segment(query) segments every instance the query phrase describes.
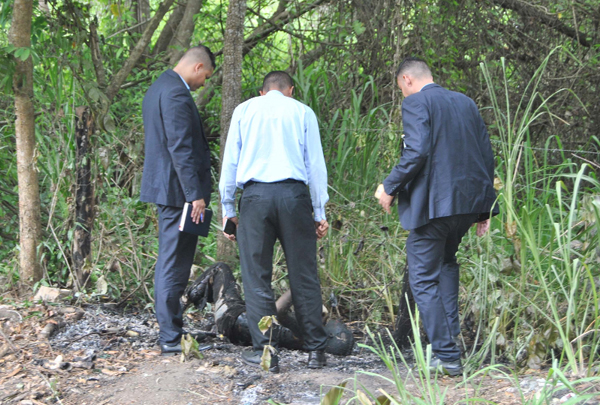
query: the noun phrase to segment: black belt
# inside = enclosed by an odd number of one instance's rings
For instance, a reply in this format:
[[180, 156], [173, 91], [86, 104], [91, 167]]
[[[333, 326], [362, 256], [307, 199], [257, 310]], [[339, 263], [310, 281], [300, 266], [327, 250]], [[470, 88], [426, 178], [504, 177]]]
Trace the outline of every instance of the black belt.
[[258, 182], [251, 180], [245, 183], [244, 185], [244, 189], [252, 185], [257, 184], [291, 184], [298, 183], [305, 184], [304, 182], [299, 180], [293, 179], [287, 179], [279, 181], [266, 183], [262, 182]]

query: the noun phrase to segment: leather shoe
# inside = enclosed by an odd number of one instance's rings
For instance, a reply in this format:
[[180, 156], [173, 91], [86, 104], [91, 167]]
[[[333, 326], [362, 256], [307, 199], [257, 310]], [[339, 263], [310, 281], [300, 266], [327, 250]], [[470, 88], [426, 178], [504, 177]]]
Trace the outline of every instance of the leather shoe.
[[307, 367], [311, 369], [319, 369], [323, 368], [326, 364], [326, 358], [325, 354], [323, 350], [318, 350], [314, 351], [309, 351], [308, 359], [308, 363]]
[[[246, 350], [242, 352], [242, 360], [247, 364], [257, 367], [261, 367], [261, 359], [263, 352], [261, 351], [250, 350]], [[271, 359], [271, 364], [268, 372], [275, 373], [279, 373], [280, 369], [279, 368], [278, 354], [272, 354]]]
[[182, 350], [181, 345], [179, 344], [170, 345], [166, 344], [163, 344], [159, 347], [161, 347], [161, 355], [164, 356], [171, 356], [181, 354]]
[[444, 361], [440, 359], [435, 355], [431, 360], [430, 365], [429, 363], [429, 368], [431, 372], [439, 371], [446, 375], [453, 376], [458, 376], [463, 374], [463, 367], [460, 359], [453, 361]]

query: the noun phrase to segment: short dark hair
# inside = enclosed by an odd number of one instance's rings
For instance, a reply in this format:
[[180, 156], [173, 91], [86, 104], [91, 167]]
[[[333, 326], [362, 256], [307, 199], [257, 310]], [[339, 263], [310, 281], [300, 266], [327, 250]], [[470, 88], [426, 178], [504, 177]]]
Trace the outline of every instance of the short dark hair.
[[406, 57], [401, 63], [398, 68], [396, 72], [396, 78], [397, 78], [404, 74], [409, 73], [417, 77], [421, 77], [425, 75], [432, 76], [431, 70], [430, 69], [425, 61], [419, 58], [413, 57]]
[[275, 88], [279, 90], [284, 90], [295, 85], [292, 78], [287, 72], [283, 71], [272, 71], [266, 75], [263, 81], [262, 91], [265, 92]]
[[189, 48], [185, 53], [181, 59], [189, 58], [193, 58], [193, 60], [205, 60], [205, 61], [209, 60], [212, 66], [212, 69], [216, 69], [216, 65], [215, 56], [212, 52], [209, 47], [204, 45], [200, 44], [199, 45]]

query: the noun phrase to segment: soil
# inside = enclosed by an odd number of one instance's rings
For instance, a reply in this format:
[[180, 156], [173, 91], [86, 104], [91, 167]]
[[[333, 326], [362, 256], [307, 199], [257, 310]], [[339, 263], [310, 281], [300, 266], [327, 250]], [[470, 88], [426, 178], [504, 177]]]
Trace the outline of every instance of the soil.
[[[333, 386], [346, 382], [346, 391], [342, 404], [350, 402], [357, 389], [381, 395], [380, 389], [397, 396], [396, 388], [387, 378], [392, 378], [392, 374], [378, 357], [367, 349], [356, 347], [351, 355], [343, 357], [328, 355], [328, 366], [320, 370], [306, 369], [306, 353], [282, 349], [280, 353], [281, 372], [275, 375], [241, 362], [241, 352], [247, 348], [232, 345], [221, 337], [208, 338], [199, 343], [203, 359], [191, 358], [182, 363], [181, 356], [162, 357], [156, 344], [158, 329], [153, 315], [143, 311], [119, 311], [112, 305], [90, 305], [82, 307], [35, 305], [26, 307], [17, 304], [0, 306], [0, 322], [3, 330], [0, 336], [0, 404], [61, 404], [70, 405], [145, 404], [149, 405], [226, 404], [252, 405], [269, 403], [303, 405], [320, 404], [324, 394]], [[435, 388], [445, 395], [443, 403], [454, 404], [476, 395], [493, 403], [520, 404], [539, 393], [544, 388], [546, 372], [531, 370], [516, 380], [499, 374], [483, 376], [463, 385], [462, 378], [438, 377]], [[211, 317], [192, 312], [186, 315], [186, 328], [208, 331], [213, 327]], [[417, 379], [408, 379], [405, 389], [422, 397], [428, 396]], [[568, 399], [569, 391], [557, 389], [548, 403], [559, 403]], [[48, 339], [40, 333], [51, 323], [59, 330]], [[357, 324], [353, 324], [355, 335], [362, 343], [367, 341]], [[399, 375], [405, 378], [410, 371], [400, 366]]]

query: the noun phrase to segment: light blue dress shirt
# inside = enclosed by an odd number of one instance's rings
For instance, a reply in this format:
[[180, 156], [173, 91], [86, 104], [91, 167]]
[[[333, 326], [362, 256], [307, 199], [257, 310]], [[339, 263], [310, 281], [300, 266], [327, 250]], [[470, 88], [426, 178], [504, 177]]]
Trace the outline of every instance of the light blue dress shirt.
[[179, 73], [175, 72], [176, 73], [177, 73], [185, 85], [188, 90], [190, 90], [190, 88], [186, 81], [183, 78]]
[[309, 186], [313, 208], [315, 222], [325, 219], [325, 205], [329, 199], [327, 191], [327, 173], [316, 115], [311, 108], [276, 90], [271, 90], [266, 95], [253, 98], [239, 105], [233, 112], [224, 153], [219, 189], [223, 206], [223, 216], [236, 217], [235, 196], [236, 188], [241, 188], [249, 181], [269, 183], [290, 179], [302, 181]]

